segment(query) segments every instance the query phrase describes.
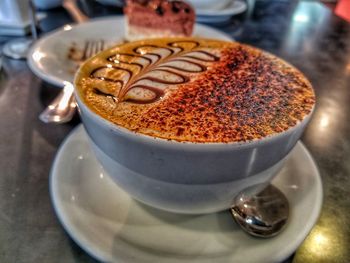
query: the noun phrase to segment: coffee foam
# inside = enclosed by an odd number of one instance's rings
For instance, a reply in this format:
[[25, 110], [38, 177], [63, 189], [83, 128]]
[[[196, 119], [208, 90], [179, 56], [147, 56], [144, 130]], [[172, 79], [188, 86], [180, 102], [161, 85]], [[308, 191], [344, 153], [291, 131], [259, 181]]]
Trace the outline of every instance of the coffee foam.
[[171, 140], [197, 142], [228, 142], [247, 141], [261, 138], [285, 131], [304, 119], [311, 111], [315, 102], [315, 98], [311, 85], [300, 72], [285, 62], [271, 55], [248, 46], [236, 43], [191, 38], [148, 40], [130, 43], [110, 49], [89, 60], [81, 69], [76, 79], [78, 93], [85, 103], [96, 113], [115, 124], [139, 133]]

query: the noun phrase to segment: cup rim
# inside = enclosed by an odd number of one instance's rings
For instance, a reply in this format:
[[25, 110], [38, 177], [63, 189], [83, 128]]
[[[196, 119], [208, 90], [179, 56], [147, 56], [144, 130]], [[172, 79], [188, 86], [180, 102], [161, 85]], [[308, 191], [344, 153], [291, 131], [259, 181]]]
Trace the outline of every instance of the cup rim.
[[[120, 134], [133, 140], [137, 140], [144, 143], [158, 143], [158, 145], [169, 146], [174, 146], [191, 147], [201, 149], [219, 149], [217, 148], [224, 149], [235, 147], [240, 148], [262, 145], [269, 143], [294, 133], [294, 131], [306, 126], [306, 125], [310, 120], [314, 112], [316, 105], [316, 101], [313, 105], [310, 111], [302, 120], [297, 122], [296, 124], [281, 132], [266, 136], [262, 138], [245, 141], [217, 142], [201, 142], [179, 141], [172, 139], [167, 139], [150, 135], [135, 132], [114, 123], [104, 118], [93, 111], [90, 107], [86, 105], [84, 101], [81, 97], [76, 86], [77, 79], [79, 78], [81, 68], [93, 58], [91, 58], [82, 64], [75, 74], [73, 84], [75, 97], [80, 109], [87, 113], [96, 122], [114, 132], [118, 132]], [[299, 71], [293, 65], [281, 58], [267, 51], [261, 50], [270, 56], [279, 58], [288, 66]], [[245, 44], [244, 45], [260, 50], [262, 49]], [[213, 40], [206, 38], [199, 38], [202, 39]], [[307, 78], [306, 82], [310, 82]], [[310, 84], [310, 85], [313, 90], [311, 83]]]
[[74, 88], [74, 93], [80, 110], [87, 114], [96, 123], [100, 126], [104, 127], [111, 131], [119, 134], [130, 139], [146, 143], [155, 143], [159, 145], [170, 146], [191, 147], [205, 149], [203, 148], [214, 149], [226, 147], [229, 148], [235, 147], [242, 148], [261, 145], [269, 143], [291, 134], [295, 131], [301, 128], [308, 123], [315, 109], [315, 104], [309, 114], [305, 116], [303, 120], [298, 122], [297, 124], [291, 127], [284, 131], [264, 137], [259, 139], [255, 139], [247, 141], [219, 142], [200, 142], [180, 141], [169, 139], [162, 138], [144, 134], [135, 132], [114, 123], [102, 117], [89, 108], [80, 97], [76, 88]]

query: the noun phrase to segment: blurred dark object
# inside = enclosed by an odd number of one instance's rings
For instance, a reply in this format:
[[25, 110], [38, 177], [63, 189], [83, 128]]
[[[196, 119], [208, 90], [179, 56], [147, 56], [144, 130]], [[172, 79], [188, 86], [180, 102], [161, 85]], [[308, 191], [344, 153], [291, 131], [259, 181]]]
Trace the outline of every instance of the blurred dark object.
[[101, 4], [105, 5], [116, 6], [120, 7], [124, 6], [125, 1], [123, 0], [95, 0]]
[[62, 5], [62, 0], [33, 0], [33, 2], [36, 8], [42, 10], [47, 10], [51, 9], [56, 8]]

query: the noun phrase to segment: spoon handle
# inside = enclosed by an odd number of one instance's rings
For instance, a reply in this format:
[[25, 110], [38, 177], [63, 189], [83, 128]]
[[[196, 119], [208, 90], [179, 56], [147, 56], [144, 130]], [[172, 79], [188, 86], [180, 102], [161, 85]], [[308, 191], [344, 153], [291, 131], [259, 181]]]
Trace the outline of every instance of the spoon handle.
[[72, 84], [67, 82], [64, 87], [60, 93], [50, 105], [39, 116], [40, 120], [46, 123], [62, 123], [69, 122], [73, 117], [75, 112], [76, 104], [75, 99], [73, 95], [74, 89]]

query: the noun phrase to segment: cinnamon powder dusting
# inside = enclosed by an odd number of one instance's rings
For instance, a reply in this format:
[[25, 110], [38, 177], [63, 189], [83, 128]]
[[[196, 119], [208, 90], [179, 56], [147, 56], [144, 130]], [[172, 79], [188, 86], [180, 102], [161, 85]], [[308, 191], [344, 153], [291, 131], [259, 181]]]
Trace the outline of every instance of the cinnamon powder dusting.
[[[223, 42], [218, 61], [209, 65], [206, 71], [193, 77], [191, 81], [166, 90], [166, 95], [158, 101], [147, 104], [139, 104], [127, 102], [118, 103], [112, 107], [113, 100], [109, 98], [110, 103], [106, 101], [102, 103], [93, 93], [85, 91], [85, 100], [93, 110], [107, 119], [130, 130], [147, 135], [176, 141], [203, 142], [241, 142], [264, 138], [285, 131], [304, 119], [313, 109], [315, 102], [315, 96], [311, 85], [301, 73], [293, 67], [272, 55], [246, 45]], [[106, 108], [101, 108], [104, 104]]]

